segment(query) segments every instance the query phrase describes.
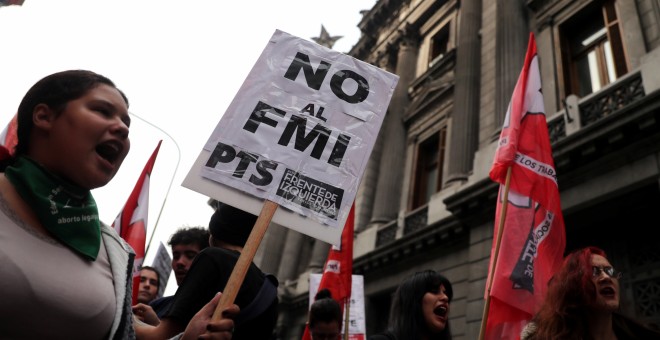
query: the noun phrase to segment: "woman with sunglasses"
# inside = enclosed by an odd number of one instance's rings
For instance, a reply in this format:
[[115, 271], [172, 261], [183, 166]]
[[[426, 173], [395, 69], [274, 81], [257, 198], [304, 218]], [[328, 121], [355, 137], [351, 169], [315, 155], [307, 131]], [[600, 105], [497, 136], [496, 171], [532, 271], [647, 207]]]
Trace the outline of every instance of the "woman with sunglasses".
[[603, 250], [595, 247], [586, 247], [573, 252], [566, 257], [561, 267], [549, 283], [548, 290], [544, 304], [532, 321], [523, 331], [521, 335], [521, 340], [568, 339], [604, 339], [660, 339], [660, 334], [648, 329], [637, 323], [615, 312], [619, 309], [620, 299], [620, 286], [619, 279], [622, 275], [613, 268]]

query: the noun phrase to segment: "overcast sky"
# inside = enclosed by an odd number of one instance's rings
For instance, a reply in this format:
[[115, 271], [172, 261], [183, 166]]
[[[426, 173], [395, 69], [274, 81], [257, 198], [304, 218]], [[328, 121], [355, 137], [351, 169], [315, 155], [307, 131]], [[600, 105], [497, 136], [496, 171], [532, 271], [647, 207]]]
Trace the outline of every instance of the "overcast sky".
[[145, 263], [150, 264], [160, 241], [166, 243], [169, 235], [182, 226], [206, 225], [213, 211], [206, 203], [207, 197], [181, 186], [181, 182], [272, 34], [277, 29], [308, 40], [319, 35], [323, 24], [331, 36], [343, 36], [332, 49], [347, 53], [359, 38], [360, 11], [372, 8], [377, 0], [346, 0], [330, 1], [308, 0], [253, 0], [231, 1], [203, 0], [182, 1], [164, 0], [25, 0], [23, 6], [0, 7], [0, 126], [6, 125], [15, 112], [22, 97], [31, 85], [46, 75], [68, 69], [89, 69], [109, 77], [128, 95], [131, 111], [134, 115], [130, 134], [132, 149], [115, 179], [107, 186], [93, 191], [102, 221], [110, 224], [122, 208], [147, 160], [161, 138], [163, 143], [152, 174], [148, 226], [148, 238], [155, 232]]

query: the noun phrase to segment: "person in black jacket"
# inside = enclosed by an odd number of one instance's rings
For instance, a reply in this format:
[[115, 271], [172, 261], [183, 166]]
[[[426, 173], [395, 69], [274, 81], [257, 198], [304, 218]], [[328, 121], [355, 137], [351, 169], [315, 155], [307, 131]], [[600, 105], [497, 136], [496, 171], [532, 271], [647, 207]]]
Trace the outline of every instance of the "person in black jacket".
[[[177, 285], [181, 284], [191, 266], [194, 259], [198, 253], [209, 246], [209, 232], [207, 228], [201, 227], [186, 227], [178, 230], [172, 235], [168, 243], [171, 247], [173, 257], [171, 263], [172, 269], [175, 275]], [[133, 311], [139, 320], [151, 325], [156, 326], [160, 323], [160, 318], [164, 317], [172, 304], [174, 295], [157, 298], [147, 304], [139, 303], [133, 306]]]
[[[209, 225], [211, 247], [205, 249], [196, 256], [186, 276], [176, 292], [170, 309], [155, 329], [138, 332], [138, 339], [160, 339], [172, 337], [183, 330], [197, 312], [219, 292], [223, 291], [257, 218], [253, 215], [229, 205], [221, 204], [211, 218]], [[264, 274], [255, 264], [251, 263], [234, 302], [241, 310], [234, 320], [235, 326], [232, 339], [238, 340], [245, 339], [252, 340], [272, 338], [278, 315], [278, 300], [276, 295], [278, 282], [273, 276]]]

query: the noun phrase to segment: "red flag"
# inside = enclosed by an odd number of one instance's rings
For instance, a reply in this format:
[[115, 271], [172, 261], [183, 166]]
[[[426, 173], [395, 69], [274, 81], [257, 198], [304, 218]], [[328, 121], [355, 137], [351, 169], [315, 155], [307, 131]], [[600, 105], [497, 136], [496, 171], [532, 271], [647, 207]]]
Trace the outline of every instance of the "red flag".
[[[318, 290], [327, 289], [331, 292], [332, 298], [337, 301], [343, 310], [346, 303], [350, 301], [352, 284], [353, 250], [354, 226], [354, 205], [353, 203], [341, 235], [341, 244], [339, 248], [334, 246], [330, 249]], [[307, 324], [303, 336], [302, 340], [312, 340]]]
[[0, 7], [5, 6], [16, 5], [21, 6], [24, 2], [24, 0], [0, 0]]
[[150, 177], [162, 140], [160, 140], [144, 168], [135, 186], [124, 207], [112, 225], [120, 236], [133, 248], [136, 254], [134, 262], [133, 273], [133, 288], [132, 303], [136, 305], [140, 279], [139, 273], [145, 255], [146, 233], [148, 209], [148, 202]]
[[[485, 339], [518, 339], [523, 326], [538, 310], [544, 298], [548, 281], [561, 264], [565, 247], [565, 233], [556, 174], [553, 161], [541, 89], [541, 82], [534, 36], [530, 34], [529, 44], [523, 68], [517, 83], [507, 112], [490, 175], [491, 179], [501, 184], [505, 183], [507, 170], [511, 166], [511, 175], [508, 202], [503, 202], [503, 185], [498, 196], [495, 222], [499, 221], [503, 203], [508, 204], [494, 276], [490, 277], [496, 248], [496, 239], [493, 243], [487, 288], [492, 283]], [[499, 228], [496, 222], [495, 231], [496, 236]]]
[[5, 128], [0, 134], [0, 146], [4, 147], [0, 149], [0, 159], [4, 159], [14, 154], [16, 144], [18, 143], [17, 132], [17, 115], [14, 115], [11, 120]]

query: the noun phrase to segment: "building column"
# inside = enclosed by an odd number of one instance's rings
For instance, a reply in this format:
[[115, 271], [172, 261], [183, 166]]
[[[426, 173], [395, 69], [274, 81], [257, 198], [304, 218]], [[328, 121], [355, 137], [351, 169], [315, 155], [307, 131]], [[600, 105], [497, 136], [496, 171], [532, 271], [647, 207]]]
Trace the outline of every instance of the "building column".
[[304, 235], [294, 230], [288, 229], [286, 232], [286, 240], [282, 249], [282, 255], [277, 274], [277, 277], [280, 282], [280, 287], [283, 287], [285, 282], [289, 280], [297, 279], [298, 275], [297, 271]]
[[255, 255], [253, 262], [265, 273], [278, 273], [282, 254], [282, 250], [285, 246], [284, 242], [286, 236], [287, 228], [275, 223], [271, 222], [265, 235]]
[[516, 83], [523, 66], [529, 38], [529, 29], [527, 19], [527, 12], [523, 1], [519, 0], [497, 0], [496, 19], [496, 66], [495, 75], [496, 79], [495, 108], [495, 124], [496, 130], [492, 137], [494, 141], [499, 138], [500, 131]]
[[[376, 191], [377, 183], [380, 172], [380, 162], [383, 148], [382, 146], [385, 133], [381, 127], [381, 132], [378, 134], [359, 186], [355, 201], [355, 232], [358, 233], [366, 229], [371, 219]], [[393, 49], [386, 49], [386, 51], [381, 53], [375, 54], [370, 62], [380, 68], [389, 72], [394, 72], [392, 64], [396, 61]]]
[[330, 244], [324, 242], [317, 239], [314, 242], [311, 258], [308, 268], [311, 273], [321, 273], [327, 259], [330, 248]]
[[448, 154], [448, 174], [446, 182], [465, 181], [472, 170], [474, 155], [478, 147], [478, 139], [480, 100], [480, 66], [481, 40], [479, 36], [481, 25], [481, 0], [466, 0], [461, 2], [461, 12], [458, 42], [457, 47], [455, 78], [454, 106], [452, 114], [449, 149]]
[[[641, 59], [647, 52], [642, 29], [636, 3], [633, 1], [617, 1], [620, 29], [622, 37], [621, 37], [625, 43], [626, 54], [629, 62], [628, 69], [631, 70], [639, 67], [641, 63]], [[653, 1], [655, 7], [659, 6], [658, 1]]]
[[403, 122], [404, 115], [409, 103], [408, 88], [411, 82], [415, 80], [418, 48], [418, 36], [416, 31], [409, 29], [399, 30], [400, 36], [395, 72], [400, 78], [391, 100], [385, 119], [381, 135], [384, 131], [381, 159], [371, 223], [376, 224], [386, 223], [397, 218], [400, 205], [403, 169], [402, 160], [404, 156], [406, 141], [406, 132]]

